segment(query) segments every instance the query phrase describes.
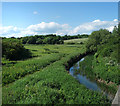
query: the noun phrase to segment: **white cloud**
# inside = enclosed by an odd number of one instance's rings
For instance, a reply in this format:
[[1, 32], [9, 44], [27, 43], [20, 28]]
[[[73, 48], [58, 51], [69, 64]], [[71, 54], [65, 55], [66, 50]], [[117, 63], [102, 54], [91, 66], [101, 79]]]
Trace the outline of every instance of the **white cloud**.
[[98, 20], [94, 20], [93, 22], [100, 22], [99, 18]]
[[107, 21], [95, 20], [91, 22], [85, 23], [75, 27], [76, 28], [73, 28], [67, 24], [60, 24], [55, 22], [51, 22], [47, 23], [46, 22], [42, 22], [38, 24], [27, 26], [29, 27], [22, 29], [24, 28], [13, 27], [15, 26], [10, 26], [0, 27], [0, 35], [4, 37], [20, 37], [32, 35], [36, 35], [43, 34], [43, 35], [48, 34], [52, 34], [63, 35], [67, 34], [72, 35], [77, 34], [81, 34], [86, 33], [84, 34], [89, 34], [93, 31], [98, 30], [102, 28], [105, 29], [103, 28], [107, 29], [112, 32], [113, 29], [116, 24], [117, 27], [118, 21], [119, 20], [115, 19], [112, 21]]
[[118, 19], [114, 19], [113, 21], [118, 21]]
[[118, 24], [118, 20], [116, 19], [112, 20], [114, 21], [107, 21], [95, 20], [91, 22], [85, 23], [76, 27], [72, 30], [71, 30], [69, 34], [76, 34], [81, 33], [79, 34], [84, 33], [91, 33], [93, 31], [101, 29], [101, 28], [106, 29], [107, 29], [112, 32], [112, 31], [115, 25], [116, 26]]
[[0, 36], [9, 37], [13, 36], [15, 33], [20, 33], [21, 32], [21, 28], [19, 28], [12, 26], [7, 26], [5, 27], [0, 27]]
[[62, 31], [65, 31], [69, 29], [71, 27], [67, 24], [60, 24], [53, 22], [48, 23], [42, 22], [40, 24], [32, 25], [28, 26], [27, 29], [28, 30], [29, 30], [40, 33], [54, 33]]
[[33, 14], [38, 14], [38, 12], [36, 11], [34, 11]]
[[113, 31], [114, 27], [115, 26], [111, 26], [105, 29], [109, 30], [111, 33]]

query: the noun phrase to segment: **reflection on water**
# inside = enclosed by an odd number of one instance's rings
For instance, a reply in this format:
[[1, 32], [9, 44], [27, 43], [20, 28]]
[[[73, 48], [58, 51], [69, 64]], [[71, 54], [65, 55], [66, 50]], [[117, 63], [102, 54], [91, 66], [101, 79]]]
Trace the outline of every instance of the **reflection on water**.
[[81, 73], [79, 73], [75, 70], [79, 70], [80, 68], [79, 63], [85, 59], [83, 58], [79, 61], [73, 66], [69, 69], [69, 73], [75, 78], [82, 84], [86, 86], [87, 88], [92, 90], [101, 92], [108, 97], [110, 101], [112, 101], [114, 97], [113, 95], [109, 94], [108, 93], [104, 91], [99, 87], [97, 82], [92, 80], [92, 82], [89, 78], [88, 79], [86, 75], [83, 75], [82, 71]]
[[83, 61], [85, 59], [83, 58], [78, 62], [72, 67], [71, 67], [69, 71], [72, 76], [77, 79], [80, 83], [85, 85], [86, 87], [95, 91], [100, 91], [102, 90], [98, 87], [96, 82], [90, 81], [90, 79], [89, 79], [85, 76], [81, 74], [83, 73], [78, 73], [76, 74], [75, 70], [77, 70], [81, 67], [79, 67], [79, 62]]

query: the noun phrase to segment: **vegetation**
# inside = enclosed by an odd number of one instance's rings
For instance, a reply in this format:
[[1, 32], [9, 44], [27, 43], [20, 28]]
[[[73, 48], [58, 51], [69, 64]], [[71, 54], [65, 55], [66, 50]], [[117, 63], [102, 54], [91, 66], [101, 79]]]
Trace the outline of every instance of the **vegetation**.
[[79, 38], [81, 39], [74, 39], [68, 40], [64, 40], [64, 44], [85, 44], [88, 38], [81, 38], [83, 39]]
[[21, 42], [17, 41], [19, 40], [6, 39], [2, 41], [2, 49], [3, 47], [2, 52], [2, 57], [6, 57], [4, 58], [11, 60], [16, 60], [25, 59], [31, 57], [31, 52], [27, 49], [25, 49]]
[[[35, 67], [34, 72], [30, 74], [28, 72], [25, 77], [17, 79], [15, 79], [13, 83], [9, 82], [9, 84], [3, 82], [4, 85], [3, 90], [3, 104], [109, 104], [109, 102], [107, 98], [98, 92], [92, 91], [88, 89], [83, 85], [79, 84], [70, 74], [68, 74], [65, 68], [65, 65], [69, 66], [69, 61], [72, 59], [76, 58], [79, 54], [83, 54], [86, 52], [85, 45], [35, 45], [28, 45], [24, 46], [28, 49], [30, 49], [33, 54], [33, 56], [38, 56], [27, 60], [21, 61], [17, 61], [17, 63], [9, 65], [11, 63], [7, 63], [3, 66], [3, 72], [7, 73], [8, 72], [7, 68], [11, 69], [10, 74], [9, 72], [10, 76], [14, 76], [11, 74], [13, 72], [19, 76], [21, 75], [16, 73], [21, 69], [26, 71], [31, 69], [32, 71], [33, 67]], [[2, 79], [6, 79], [7, 80], [5, 81], [10, 80], [6, 78], [8, 77]], [[57, 52], [52, 53], [53, 50]], [[54, 58], [54, 62], [52, 61], [51, 63], [51, 59], [53, 60]], [[46, 63], [47, 59], [49, 61]], [[14, 68], [15, 68], [15, 70], [11, 70]], [[6, 62], [6, 60], [2, 61]], [[46, 51], [47, 53], [44, 52]], [[50, 51], [49, 53], [47, 52]]]
[[[18, 38], [12, 37], [8, 39], [14, 40], [17, 40], [22, 42], [24, 44], [63, 44], [64, 42], [64, 40], [74, 39], [87, 38], [89, 37], [87, 36], [89, 35], [85, 34], [80, 35], [80, 34], [72, 36], [68, 35], [61, 36], [53, 34], [48, 34], [50, 35], [41, 35], [29, 36]], [[3, 37], [3, 39], [7, 39], [8, 38]]]
[[90, 35], [86, 46], [88, 51], [93, 51], [95, 53], [94, 56], [92, 63], [93, 69], [92, 68], [93, 73], [95, 73], [98, 79], [102, 79], [108, 82], [108, 83], [111, 82], [116, 83], [118, 86], [120, 83], [119, 81], [120, 77], [119, 60], [119, 53], [120, 37], [119, 33], [120, 25], [119, 23], [118, 29], [116, 26], [111, 34], [109, 31], [101, 29], [102, 30], [92, 32], [92, 34]]
[[96, 66], [95, 67], [93, 63], [94, 63], [94, 54], [89, 54], [91, 55], [88, 55], [84, 57], [84, 61], [80, 62], [79, 65], [80, 66], [79, 73], [83, 73], [81, 74], [87, 76], [90, 80], [95, 81], [95, 79], [97, 83], [103, 91], [105, 91], [113, 95], [115, 95], [115, 94], [117, 91], [117, 84], [114, 83], [106, 85], [106, 83], [107, 83], [109, 82], [104, 83], [100, 82], [98, 82], [99, 78], [97, 74], [95, 72], [94, 66], [95, 68]]
[[[116, 86], [120, 84], [119, 80], [120, 76], [119, 64], [119, 56], [117, 55], [119, 50], [120, 32], [120, 24], [117, 29], [116, 26], [111, 34], [108, 30], [102, 29], [101, 30], [92, 32], [91, 35], [79, 35], [71, 36], [67, 35], [63, 36], [57, 36], [52, 34], [44, 36], [42, 35], [38, 35], [26, 37], [18, 38], [3, 38], [3, 56], [2, 60], [3, 68], [2, 74], [3, 94], [2, 92], [3, 98], [3, 104], [110, 104], [110, 101], [104, 95], [99, 92], [90, 90], [73, 78], [66, 70], [66, 67], [69, 67], [76, 60], [74, 59], [80, 58], [79, 56], [83, 55], [89, 52], [93, 52], [93, 55], [86, 59], [90, 62], [83, 61], [80, 68], [84, 68], [84, 72], [87, 76], [97, 80], [102, 79], [108, 83], [112, 82], [112, 86]], [[112, 88], [101, 83], [101, 85], [105, 87]], [[83, 39], [77, 39], [81, 37]], [[9, 46], [8, 44], [9, 41]]]

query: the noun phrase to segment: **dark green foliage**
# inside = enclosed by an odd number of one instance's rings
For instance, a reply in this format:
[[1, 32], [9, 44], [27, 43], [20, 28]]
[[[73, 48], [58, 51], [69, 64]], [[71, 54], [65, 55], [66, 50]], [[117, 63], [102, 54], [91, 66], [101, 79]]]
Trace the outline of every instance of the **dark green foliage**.
[[48, 35], [42, 35], [28, 36], [30, 37], [26, 36], [28, 37], [23, 37], [22, 39], [22, 43], [25, 44], [63, 44], [64, 43], [62, 39], [61, 40], [61, 36], [57, 36], [52, 34]]
[[43, 40], [40, 38], [39, 37], [36, 41], [36, 44], [43, 44]]
[[36, 44], [36, 42], [37, 38], [35, 37], [30, 37], [27, 42], [29, 44]]
[[94, 65], [93, 71], [96, 75], [97, 77], [102, 79], [108, 82], [112, 81], [113, 82], [117, 84], [118, 86], [120, 83], [118, 79], [120, 78], [119, 59], [120, 61], [120, 34], [119, 36], [120, 30], [120, 23], [117, 28], [115, 25], [113, 32], [111, 34], [109, 31], [105, 30], [102, 29], [98, 31], [94, 31], [90, 36], [89, 38], [86, 46], [88, 51], [92, 51], [96, 52], [94, 56], [93, 63], [93, 67]]
[[23, 37], [22, 39], [22, 43], [25, 44], [26, 44], [29, 38], [30, 37]]
[[42, 35], [28, 36], [20, 38], [21, 40], [22, 38], [22, 43], [24, 44], [28, 44], [26, 43], [31, 44], [62, 44], [65, 42], [62, 40], [75, 39], [82, 38], [86, 38], [90, 35], [85, 34], [81, 35], [80, 34], [71, 36], [69, 35], [61, 36], [57, 35], [59, 36], [52, 34], [48, 34], [50, 35]]
[[24, 48], [24, 47], [20, 41], [16, 40], [12, 40], [12, 37], [11, 40], [3, 40], [2, 43], [2, 56], [6, 58], [7, 59], [12, 60], [16, 60], [25, 59], [31, 57], [31, 54], [29, 50]]
[[72, 35], [74, 36], [66, 35], [62, 36], [61, 39], [64, 40], [74, 39], [83, 38], [88, 38], [89, 35], [85, 34], [80, 35], [80, 34], [76, 35]]
[[107, 43], [107, 40], [110, 36], [110, 32], [108, 30], [104, 29], [100, 29], [99, 31], [95, 31], [90, 34], [92, 35], [90, 35], [86, 46], [89, 52], [90, 51], [96, 51], [98, 46], [98, 45]]

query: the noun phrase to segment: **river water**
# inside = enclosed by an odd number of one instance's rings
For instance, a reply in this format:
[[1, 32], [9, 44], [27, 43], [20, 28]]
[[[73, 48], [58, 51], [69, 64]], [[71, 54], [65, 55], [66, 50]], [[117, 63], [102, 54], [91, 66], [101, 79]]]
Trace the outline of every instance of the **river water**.
[[97, 91], [103, 93], [106, 97], [107, 95], [107, 97], [110, 101], [111, 103], [114, 97], [114, 95], [112, 95], [104, 91], [99, 87], [98, 83], [94, 80], [94, 81], [89, 79], [86, 75], [84, 75], [81, 73], [75, 73], [77, 72], [75, 71], [80, 69], [79, 63], [83, 61], [84, 61], [85, 58], [83, 58], [75, 64], [69, 69], [69, 73], [76, 79], [80, 82], [80, 84], [86, 85], [85, 86], [89, 89], [95, 91]]

